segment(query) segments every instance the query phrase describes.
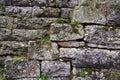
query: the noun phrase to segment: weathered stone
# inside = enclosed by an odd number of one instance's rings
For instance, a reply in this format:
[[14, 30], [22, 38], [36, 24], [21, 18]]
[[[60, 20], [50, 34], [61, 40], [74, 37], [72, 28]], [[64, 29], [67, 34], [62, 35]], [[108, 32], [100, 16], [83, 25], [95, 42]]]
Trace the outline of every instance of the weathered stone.
[[5, 71], [4, 76], [9, 79], [20, 78], [26, 78], [24, 77], [28, 78], [33, 77], [38, 77], [36, 76], [40, 75], [40, 65], [38, 61], [32, 61], [34, 60], [30, 61], [26, 61], [22, 60], [14, 61], [17, 59], [12, 59], [14, 60], [10, 60], [6, 61], [5, 66]]
[[42, 7], [40, 6], [46, 6], [47, 4], [47, 0], [34, 0], [33, 3], [33, 5], [38, 6]]
[[74, 12], [73, 20], [83, 23], [94, 23], [101, 24], [105, 24], [107, 23], [109, 25], [120, 25], [119, 23], [120, 19], [118, 16], [120, 15], [119, 7], [120, 1], [118, 0], [103, 0], [105, 1], [101, 0], [82, 0], [78, 3], [80, 3], [78, 7], [77, 5]]
[[54, 77], [57, 76], [61, 77], [59, 76], [65, 76], [63, 77], [71, 75], [70, 74], [70, 63], [68, 62], [52, 61], [42, 61], [41, 65], [41, 69], [42, 73], [45, 73], [50, 75]]
[[31, 0], [12, 0], [12, 5], [17, 6], [31, 6], [32, 3]]
[[94, 80], [90, 77], [84, 77], [86, 78], [82, 77], [75, 77], [77, 76], [73, 77], [73, 79], [71, 80]]
[[3, 28], [0, 28], [0, 40], [9, 40], [11, 35], [11, 30]]
[[0, 16], [0, 28], [4, 28], [11, 29], [13, 28], [13, 18], [12, 17]]
[[39, 41], [39, 42], [30, 41], [29, 44], [30, 45], [29, 50], [29, 54], [28, 54], [30, 59], [34, 59], [43, 60], [51, 60], [59, 58], [58, 57], [58, 53], [54, 53], [56, 52], [52, 50], [51, 43], [46, 41], [46, 42]]
[[28, 17], [32, 15], [32, 7], [17, 7], [9, 6], [5, 8], [6, 13], [8, 13], [8, 14], [13, 16], [22, 17], [27, 16]]
[[72, 8], [78, 5], [79, 3], [79, 1], [77, 0], [54, 0], [56, 1], [52, 0], [49, 0], [48, 2], [48, 6], [57, 7], [65, 7], [69, 8], [67, 7]]
[[14, 28], [21, 29], [48, 29], [49, 31], [49, 25], [54, 22], [56, 22], [57, 18], [25, 18], [21, 19], [15, 18], [14, 21]]
[[112, 67], [120, 69], [118, 68], [120, 68], [119, 63], [120, 65], [120, 60], [118, 59], [120, 52], [120, 51], [111, 51], [103, 49], [84, 49], [68, 48], [61, 48], [60, 51], [60, 58], [69, 58], [73, 59], [72, 62], [73, 66], [78, 67], [88, 67], [103, 68], [108, 68]]
[[0, 57], [0, 66], [4, 66], [5, 64], [6, 57]]
[[85, 46], [85, 42], [72, 41], [69, 41], [65, 42], [58, 42], [58, 45], [62, 47], [84, 47]]
[[58, 77], [54, 78], [50, 78], [47, 80], [69, 80], [69, 78], [65, 77]]
[[58, 54], [59, 52], [58, 44], [54, 42], [52, 42], [51, 45], [53, 52], [53, 53]]
[[34, 16], [41, 17], [60, 17], [61, 11], [61, 10], [57, 8], [53, 8], [49, 7], [47, 8], [33, 7], [33, 11], [32, 15]]
[[72, 26], [68, 24], [62, 24], [55, 23], [51, 24], [51, 40], [56, 41], [62, 41], [71, 40], [82, 39], [84, 34], [83, 26], [81, 25], [76, 26]]
[[32, 40], [41, 38], [46, 31], [47, 30], [25, 30], [15, 29], [13, 30], [12, 39], [16, 40], [20, 40], [24, 41], [28, 40]]
[[16, 80], [39, 80], [36, 78], [21, 78], [19, 79], [13, 79]]
[[[120, 49], [119, 44], [120, 46], [120, 37], [119, 39], [120, 35], [120, 29], [119, 29], [109, 30], [110, 28], [105, 26], [102, 26], [94, 25], [92, 26], [87, 26], [85, 27], [85, 31], [86, 31], [84, 40], [90, 43], [88, 43], [88, 46], [93, 47], [103, 48], [114, 49]], [[110, 27], [112, 28], [110, 29], [114, 28], [115, 27]], [[108, 30], [106, 30], [107, 28]]]
[[12, 1], [10, 0], [0, 0], [0, 5], [6, 5], [4, 6], [11, 5]]
[[73, 9], [69, 8], [62, 8], [61, 11], [62, 9], [61, 13], [61, 17], [64, 18], [71, 18], [73, 14]]
[[27, 55], [28, 51], [27, 49], [28, 47], [27, 43], [23, 42], [9, 41], [3, 41], [1, 42], [0, 43], [0, 55], [5, 55], [9, 54], [16, 55], [26, 53]]
[[[75, 79], [76, 80], [77, 78], [77, 77], [82, 78], [79, 80], [83, 79], [81, 80], [87, 80], [88, 77], [90, 78], [88, 80], [97, 80], [95, 79], [104, 80], [114, 80], [114, 79], [118, 80], [119, 78], [119, 76], [113, 77], [113, 75], [118, 75], [120, 71], [120, 70], [115, 69], [113, 68], [107, 69], [103, 69], [89, 68], [73, 68], [73, 73], [76, 77], [76, 79], [75, 78], [74, 76], [73, 80]], [[82, 73], [85, 75], [82, 76], [82, 74], [81, 75], [79, 74]]]

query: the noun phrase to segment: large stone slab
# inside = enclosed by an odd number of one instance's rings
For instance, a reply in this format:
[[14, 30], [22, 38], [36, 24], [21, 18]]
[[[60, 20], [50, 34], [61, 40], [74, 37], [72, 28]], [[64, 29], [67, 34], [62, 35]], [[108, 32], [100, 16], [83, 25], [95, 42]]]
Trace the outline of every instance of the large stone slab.
[[55, 17], [53, 18], [58, 17], [60, 17], [61, 11], [59, 8], [53, 8], [49, 7], [45, 8], [35, 7], [33, 7], [32, 15], [34, 16], [41, 17]]
[[[53, 77], [57, 76], [55, 77], [60, 76], [58, 77], [63, 76], [65, 76], [63, 77], [71, 75], [70, 74], [70, 63], [68, 62], [52, 61], [42, 61], [41, 65], [41, 69], [42, 73], [45, 73], [51, 75], [52, 77], [55, 76]], [[59, 79], [58, 78], [58, 80], [59, 80]]]
[[80, 48], [82, 49], [70, 48], [61, 48], [60, 51], [60, 58], [72, 59], [72, 62], [73, 66], [78, 67], [88, 67], [103, 68], [107, 68], [114, 67], [120, 69], [120, 65], [119, 67], [120, 62], [119, 57], [120, 53], [119, 49], [118, 51], [111, 51], [103, 49], [93, 49], [85, 48], [87, 49], [82, 48], [84, 49]]
[[87, 26], [85, 27], [85, 31], [86, 31], [84, 40], [88, 42], [88, 46], [93, 47], [103, 48], [114, 49], [120, 49], [120, 29], [118, 29], [114, 27], [110, 27], [110, 28], [107, 26], [91, 25], [93, 26]]
[[80, 0], [80, 2], [79, 6], [76, 6], [75, 9], [74, 13], [73, 20], [83, 23], [92, 23], [101, 24], [105, 24], [107, 23], [109, 25], [120, 25], [119, 22], [120, 20], [119, 15], [120, 17], [120, 12], [119, 8], [120, 2], [119, 0], [103, 0], [105, 1], [101, 0]]
[[32, 7], [17, 7], [13, 6], [15, 7], [11, 6], [7, 6], [6, 8], [5, 6], [5, 12], [9, 15], [21, 17], [27, 16], [28, 18], [32, 13]]
[[83, 26], [82, 25], [74, 26], [67, 24], [62, 24], [54, 23], [52, 24], [51, 25], [51, 31], [50, 29], [51, 33], [51, 37], [50, 35], [51, 39], [51, 40], [56, 41], [62, 41], [71, 40], [82, 39], [84, 34]]
[[[73, 74], [76, 76], [72, 79], [75, 80], [80, 80], [78, 79], [82, 80], [80, 79], [85, 80], [94, 80], [98, 79], [105, 80], [115, 80], [113, 79], [119, 80], [119, 76], [120, 70], [115, 69], [113, 68], [107, 69], [103, 69], [89, 68], [73, 68]], [[115, 75], [117, 76], [114, 76]]]
[[21, 29], [44, 29], [49, 30], [50, 27], [49, 26], [51, 23], [56, 22], [57, 18], [40, 18], [32, 17], [30, 18], [24, 17], [22, 18], [15, 18], [14, 21], [14, 28]]
[[8, 55], [6, 54], [11, 55], [9, 54], [14, 55], [25, 54], [23, 53], [27, 54], [28, 52], [28, 44], [26, 42], [22, 42], [10, 41], [1, 41], [0, 44], [0, 55]]
[[45, 32], [46, 34], [46, 30], [31, 30], [19, 29], [14, 29], [12, 32], [12, 36], [10, 37], [14, 40], [18, 40], [21, 41], [19, 40], [24, 41], [29, 40], [40, 39], [44, 34]]
[[11, 32], [11, 30], [10, 29], [0, 28], [0, 40], [10, 40]]
[[[31, 41], [29, 42], [29, 47], [28, 50], [29, 50], [29, 54], [28, 55], [30, 59], [38, 59], [38, 60], [54, 60], [54, 59], [58, 59], [59, 56], [59, 53], [58, 50], [56, 49], [57, 47], [56, 45], [54, 45], [54, 43], [52, 43], [52, 45], [51, 45], [51, 42], [47, 42], [47, 41], [46, 42], [38, 41], [39, 42]], [[52, 48], [53, 47], [53, 48]], [[55, 48], [56, 47], [56, 48]]]
[[20, 59], [21, 60], [13, 59], [11, 60], [7, 60], [5, 64], [5, 71], [4, 76], [9, 79], [20, 78], [26, 78], [24, 77], [29, 78], [36, 77], [40, 75], [40, 63], [37, 61], [33, 61], [35, 60], [28, 61]]

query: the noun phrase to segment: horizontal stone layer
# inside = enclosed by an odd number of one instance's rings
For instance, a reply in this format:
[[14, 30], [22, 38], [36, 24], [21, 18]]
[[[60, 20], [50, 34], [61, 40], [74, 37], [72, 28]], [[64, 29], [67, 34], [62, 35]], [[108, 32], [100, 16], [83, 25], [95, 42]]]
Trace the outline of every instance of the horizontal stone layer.
[[47, 1], [49, 0], [1, 0], [0, 3], [2, 5], [11, 6], [9, 5], [18, 6], [41, 6], [39, 7], [45, 6], [58, 7], [76, 7], [74, 6], [78, 5], [78, 0], [54, 0], [56, 1], [52, 0]]
[[14, 58], [10, 60], [7, 60], [5, 64], [6, 64], [5, 67], [5, 71], [4, 76], [9, 79], [20, 78], [24, 78], [24, 77], [28, 78], [32, 77], [36, 77], [40, 75], [40, 63], [38, 61], [30, 60], [32, 61], [27, 61], [16, 58]]
[[28, 44], [26, 42], [22, 42], [10, 41], [1, 41], [0, 44], [0, 55], [6, 55], [6, 56], [11, 54], [12, 55], [16, 55], [25, 54], [23, 53], [27, 54], [28, 52]]
[[79, 6], [76, 6], [74, 12], [73, 20], [83, 23], [89, 23], [104, 24], [111, 25], [120, 26], [120, 17], [119, 19], [120, 13], [120, 8], [119, 10], [120, 1], [118, 0], [103, 0], [105, 1], [101, 0], [82, 0], [79, 2]]
[[93, 47], [103, 48], [114, 49], [120, 49], [119, 45], [120, 47], [120, 29], [116, 27], [101, 26], [97, 25], [93, 25], [91, 26], [86, 26], [85, 29], [85, 33], [86, 31], [84, 40], [88, 42], [88, 46]]
[[68, 24], [64, 24], [55, 23], [51, 24], [51, 30], [50, 28], [51, 34], [50, 36], [51, 40], [56, 41], [64, 41], [73, 40], [82, 39], [84, 34], [83, 26], [82, 25], [74, 26]]
[[120, 69], [119, 63], [120, 65], [120, 59], [119, 61], [120, 56], [118, 55], [120, 55], [120, 51], [119, 50], [115, 51], [111, 51], [103, 49], [93, 49], [85, 48], [87, 49], [81, 48], [82, 49], [70, 48], [61, 48], [60, 51], [60, 58], [64, 58], [68, 59], [66, 58], [70, 59], [69, 58], [73, 59], [72, 61], [72, 65], [76, 67], [85, 67], [92, 68], [90, 67], [99, 68], [109, 68], [113, 67], [119, 69]]
[[52, 61], [42, 61], [41, 66], [41, 72], [55, 77], [56, 75], [56, 77], [59, 76], [60, 77], [61, 76], [65, 77], [66, 75], [66, 77], [70, 75], [70, 63], [68, 62]]
[[65, 42], [57, 42], [59, 46], [64, 47], [73, 47], [71, 48], [75, 47], [73, 48], [78, 47], [84, 47], [85, 46], [85, 42], [73, 41], [67, 41]]

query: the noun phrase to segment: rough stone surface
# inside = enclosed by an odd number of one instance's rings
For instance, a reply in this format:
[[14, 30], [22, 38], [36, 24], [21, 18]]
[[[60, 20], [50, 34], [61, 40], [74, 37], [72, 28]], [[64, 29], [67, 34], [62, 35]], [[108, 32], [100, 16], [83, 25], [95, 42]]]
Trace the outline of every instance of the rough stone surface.
[[[120, 42], [120, 37], [119, 39], [120, 35], [120, 29], [117, 29], [117, 28], [113, 30], [109, 30], [110, 29], [109, 27], [105, 26], [100, 26], [94, 25], [92, 26], [87, 26], [85, 27], [85, 31], [86, 31], [84, 40], [90, 43], [89, 45], [88, 43], [88, 46], [95, 47], [106, 48], [111, 49], [109, 48], [115, 49], [119, 49], [120, 47], [119, 48]], [[114, 28], [115, 27], [111, 27], [111, 29]], [[109, 29], [107, 30], [105, 29]]]
[[21, 78], [19, 79], [13, 79], [16, 80], [39, 80], [36, 78]]
[[28, 49], [28, 44], [24, 42], [8, 41], [3, 41], [1, 42], [0, 43], [0, 55], [8, 55], [6, 54], [16, 55], [24, 53], [28, 53], [27, 47]]
[[81, 0], [79, 6], [76, 6], [74, 12], [73, 20], [83, 23], [92, 23], [105, 24], [107, 23], [109, 25], [117, 25], [118, 27], [120, 19], [118, 16], [120, 15], [119, 7], [120, 1], [118, 0], [103, 0], [105, 1], [101, 0]]
[[81, 25], [77, 26], [72, 26], [68, 24], [60, 24], [54, 23], [52, 24], [51, 25], [51, 37], [50, 35], [51, 39], [51, 40], [56, 41], [62, 41], [71, 40], [82, 39], [83, 38], [84, 30], [83, 32], [83, 27]]
[[[42, 73], [50, 74], [50, 75], [55, 77], [56, 76], [65, 76], [63, 77], [68, 76], [70, 75], [70, 63], [68, 62], [52, 61], [42, 61], [41, 65], [41, 69]], [[59, 79], [58, 78], [58, 80], [59, 80]]]
[[72, 41], [68, 41], [66, 42], [58, 42], [58, 45], [64, 47], [72, 47], [70, 48], [75, 47], [84, 47], [85, 46], [85, 42]]
[[32, 59], [45, 60], [51, 60], [59, 58], [58, 57], [59, 55], [57, 50], [57, 54], [56, 51], [52, 50], [52, 46], [51, 46], [50, 42], [29, 42], [30, 45], [29, 50], [29, 55], [28, 56]]
[[[68, 48], [61, 48], [60, 51], [60, 57], [63, 58], [71, 58], [75, 60], [72, 60], [73, 66], [80, 67], [90, 67], [103, 68], [107, 68], [114, 67], [119, 69], [120, 66], [117, 66], [120, 64], [120, 60], [118, 59], [119, 55], [120, 52], [118, 51], [111, 51], [103, 49], [82, 49]], [[115, 64], [119, 64], [117, 65], [115, 67]]]
[[5, 68], [5, 72], [4, 76], [9, 79], [20, 78], [29, 77], [27, 78], [31, 77], [35, 77], [39, 75], [40, 75], [40, 65], [38, 61], [28, 61], [20, 60], [15, 62], [16, 58], [15, 59], [6, 61], [5, 65], [6, 63]]
[[46, 31], [47, 30], [25, 30], [15, 29], [14, 28], [13, 33], [11, 37], [12, 39], [17, 40], [25, 41], [28, 40], [32, 40], [41, 38], [42, 36]]

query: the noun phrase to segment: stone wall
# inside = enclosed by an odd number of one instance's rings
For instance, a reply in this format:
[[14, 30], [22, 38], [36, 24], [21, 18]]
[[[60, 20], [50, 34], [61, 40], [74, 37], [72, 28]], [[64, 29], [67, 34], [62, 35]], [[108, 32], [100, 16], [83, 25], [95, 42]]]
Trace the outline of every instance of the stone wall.
[[0, 80], [120, 80], [120, 26], [120, 0], [0, 0]]

